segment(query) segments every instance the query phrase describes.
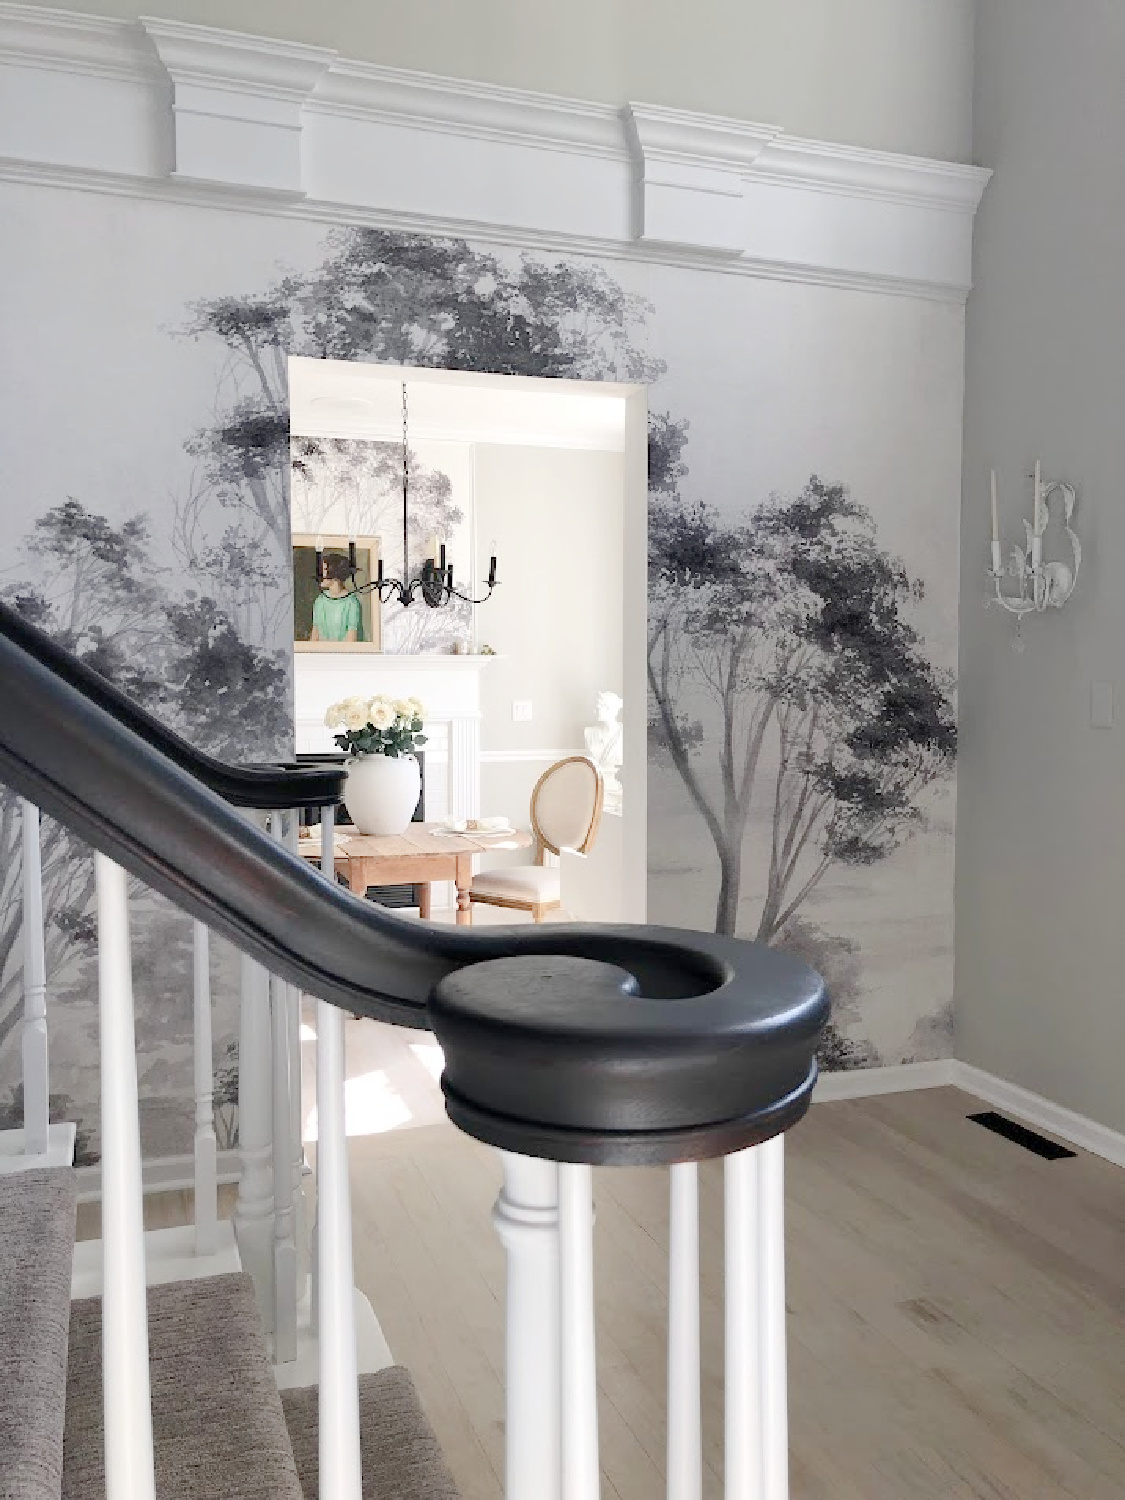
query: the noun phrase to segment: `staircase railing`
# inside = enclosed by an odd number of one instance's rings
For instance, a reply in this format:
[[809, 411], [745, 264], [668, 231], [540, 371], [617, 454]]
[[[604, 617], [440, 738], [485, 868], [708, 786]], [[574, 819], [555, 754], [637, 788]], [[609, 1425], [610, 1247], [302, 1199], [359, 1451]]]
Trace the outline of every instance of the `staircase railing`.
[[[508, 1261], [506, 1479], [507, 1500], [593, 1500], [599, 1490], [591, 1166], [671, 1165], [668, 1493], [675, 1500], [697, 1500], [700, 1487], [698, 1203], [695, 1162], [723, 1157], [726, 1201], [726, 1500], [783, 1500], [787, 1494], [784, 1368], [783, 1134], [806, 1110], [816, 1076], [815, 1047], [828, 1010], [821, 981], [803, 965], [778, 952], [708, 934], [600, 925], [470, 929], [421, 924], [357, 899], [308, 867], [278, 838], [238, 812], [215, 786], [246, 790], [236, 769], [202, 760], [57, 648], [54, 656], [0, 615], [0, 676], [7, 710], [0, 722], [0, 779], [91, 843], [98, 852], [104, 1100], [114, 1091], [103, 1144], [117, 1250], [106, 1254], [106, 1444], [129, 1447], [129, 1462], [107, 1469], [107, 1500], [150, 1493], [151, 1467], [144, 1361], [140, 1162], [123, 869], [139, 876], [279, 979], [278, 1002], [292, 984], [318, 999], [319, 1332], [322, 1496], [355, 1500], [361, 1495], [348, 1177], [344, 1125], [342, 1010], [435, 1031], [444, 1051], [446, 1111], [457, 1126], [501, 1151], [505, 1183], [494, 1214]], [[275, 1026], [252, 1043], [280, 1077], [282, 1052]], [[288, 1098], [268, 1116], [275, 1132], [293, 1118]], [[324, 869], [332, 874], [332, 819], [324, 816]], [[272, 1174], [289, 1181], [290, 1157], [270, 1151]], [[110, 1383], [122, 1400], [110, 1412]]]

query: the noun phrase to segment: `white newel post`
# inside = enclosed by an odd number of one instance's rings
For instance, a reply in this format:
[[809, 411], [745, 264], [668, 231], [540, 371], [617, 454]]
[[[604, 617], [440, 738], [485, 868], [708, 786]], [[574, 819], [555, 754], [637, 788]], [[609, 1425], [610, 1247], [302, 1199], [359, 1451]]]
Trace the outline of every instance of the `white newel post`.
[[193, 924], [193, 1024], [195, 1115], [194, 1158], [194, 1205], [195, 1253], [199, 1256], [213, 1255], [217, 1248], [218, 1207], [217, 1202], [217, 1145], [214, 1124], [213, 1085], [214, 1071], [212, 1037], [209, 932], [204, 924], [196, 920]]
[[593, 1221], [592, 1174], [589, 1165], [559, 1164], [559, 1228], [560, 1262], [562, 1500], [598, 1500], [600, 1489], [600, 1467], [598, 1437], [593, 1260]]
[[[274, 1206], [273, 1276], [274, 1286], [273, 1357], [276, 1364], [289, 1363], [297, 1358], [297, 1309], [298, 1291], [292, 1173], [292, 1126], [291, 1103], [293, 1063], [290, 1050], [291, 1022], [288, 984], [277, 976], [270, 976], [271, 1047], [273, 1072], [272, 1087], [272, 1174]], [[273, 836], [280, 842], [285, 842], [281, 813], [274, 813], [270, 819]]]
[[560, 1380], [559, 1188], [558, 1167], [552, 1162], [501, 1151], [504, 1180], [493, 1214], [493, 1222], [506, 1254], [505, 1451], [505, 1500], [559, 1500], [561, 1492]]
[[254, 1282], [259, 1312], [266, 1332], [273, 1334], [273, 1278], [272, 1087], [272, 1034], [268, 975], [263, 967], [243, 954], [241, 961], [241, 986], [238, 1095], [240, 1172], [234, 1222], [242, 1264]]
[[33, 803], [21, 798], [22, 861], [23, 1008], [22, 1050], [24, 1130], [24, 1154], [30, 1156], [46, 1155], [49, 1145], [49, 1062], [46, 1011], [46, 978], [39, 810]]
[[[319, 1396], [319, 1493], [323, 1500], [361, 1500], [361, 1472], [351, 1216], [344, 1095], [345, 1076], [344, 1017], [341, 1009], [317, 1000], [317, 1131]], [[334, 808], [322, 809], [322, 872], [334, 880]]]
[[667, 1500], [702, 1500], [702, 1474], [698, 1167], [695, 1163], [675, 1164], [670, 1169], [669, 1307], [667, 1394]]
[[100, 853], [96, 858], [101, 1092], [103, 1286], [103, 1382], [106, 1500], [155, 1500], [149, 1370], [142, 1177], [126, 874]]

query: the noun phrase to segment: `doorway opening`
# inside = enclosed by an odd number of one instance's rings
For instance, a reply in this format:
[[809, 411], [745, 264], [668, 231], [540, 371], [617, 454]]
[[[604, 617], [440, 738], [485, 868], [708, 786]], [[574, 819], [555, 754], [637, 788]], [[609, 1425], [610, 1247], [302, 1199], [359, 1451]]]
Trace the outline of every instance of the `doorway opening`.
[[[646, 874], [646, 715], [647, 395], [644, 386], [497, 375], [292, 357], [289, 361], [291, 436], [290, 496], [294, 579], [294, 718], [297, 753], [324, 753], [335, 748], [324, 712], [342, 699], [379, 693], [419, 700], [425, 707], [424, 807], [427, 820], [504, 818], [526, 829], [532, 789], [550, 764], [613, 739], [595, 728], [620, 698], [620, 795], [605, 812], [595, 846], [586, 857], [562, 855], [562, 912], [577, 920], [644, 921]], [[313, 625], [317, 556], [348, 558], [358, 582], [414, 577], [443, 549], [457, 592], [480, 600], [495, 556], [497, 586], [487, 602], [474, 605], [456, 597], [433, 608], [417, 596], [407, 609], [366, 589], [343, 640], [328, 640]], [[403, 384], [408, 414], [408, 504], [403, 538]], [[454, 906], [450, 888], [434, 887], [432, 913], [438, 920]], [[527, 859], [526, 851], [482, 856], [485, 868]], [[476, 908], [477, 919], [524, 920], [514, 913]]]

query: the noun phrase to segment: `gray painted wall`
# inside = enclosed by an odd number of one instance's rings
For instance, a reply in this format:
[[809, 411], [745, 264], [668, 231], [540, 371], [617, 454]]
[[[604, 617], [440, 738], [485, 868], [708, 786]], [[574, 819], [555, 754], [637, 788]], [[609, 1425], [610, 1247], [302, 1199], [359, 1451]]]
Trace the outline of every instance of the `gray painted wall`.
[[[1120, 105], [1125, 46], [1125, 8], [1116, 0], [982, 0], [977, 31], [976, 160], [996, 170], [977, 221], [975, 282], [968, 315], [961, 622], [961, 743], [957, 853], [957, 1055], [1119, 1130], [1125, 1128], [1121, 1059], [1125, 1051], [1125, 755], [1125, 718], [1110, 732], [1089, 727], [1090, 683], [1099, 679], [1115, 682], [1119, 716], [1125, 713], [1125, 596], [1117, 567], [1125, 551], [1122, 414], [1125, 409], [1125, 173], [1125, 114]], [[1086, 551], [1078, 593], [1060, 614], [1031, 621], [1023, 654], [1012, 653], [1010, 621], [982, 608], [987, 560], [987, 473], [993, 463], [1001, 472], [1002, 505], [1009, 543], [1031, 497], [1025, 475], [1038, 455], [1051, 477], [1060, 474], [1080, 485], [1079, 529]]]
[[80, 0], [75, 9], [129, 19], [144, 13], [337, 48], [343, 55], [384, 64], [621, 105], [630, 99], [779, 124], [794, 134], [919, 155], [965, 160], [970, 150], [973, 0], [693, 0], [570, 0], [566, 5], [537, 0], [412, 0], [408, 5], [381, 0], [334, 0], [321, 6], [298, 0], [112, 0]]

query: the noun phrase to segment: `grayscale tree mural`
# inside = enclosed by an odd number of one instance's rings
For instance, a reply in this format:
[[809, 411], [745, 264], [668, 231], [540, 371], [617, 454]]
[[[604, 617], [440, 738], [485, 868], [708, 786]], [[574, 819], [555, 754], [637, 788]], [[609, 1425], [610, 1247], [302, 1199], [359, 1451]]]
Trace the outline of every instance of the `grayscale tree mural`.
[[[174, 335], [210, 350], [216, 368], [212, 419], [185, 437], [186, 471], [130, 519], [111, 519], [64, 495], [45, 495], [0, 584], [1, 596], [201, 747], [229, 759], [273, 759], [291, 750], [289, 686], [291, 464], [313, 484], [331, 449], [292, 449], [286, 367], [290, 355], [558, 378], [658, 382], [665, 366], [647, 352], [650, 305], [593, 261], [498, 256], [464, 241], [343, 227], [327, 232], [317, 264], [249, 292], [195, 301]], [[924, 823], [927, 789], [949, 773], [956, 747], [950, 680], [933, 666], [910, 615], [918, 584], [880, 544], [871, 511], [845, 485], [812, 477], [799, 494], [733, 504], [730, 495], [689, 496], [685, 424], [656, 411], [650, 416], [650, 746], [672, 766], [709, 838], [717, 886], [715, 926], [804, 951], [828, 976], [839, 1006], [824, 1057], [829, 1066], [862, 1066], [878, 1059], [857, 1031], [863, 970], [856, 946], [812, 923], [807, 904], [831, 869], [881, 862]], [[137, 994], [152, 1020], [139, 1026], [143, 1075], [190, 1117], [190, 1071], [174, 1055], [184, 1012], [169, 1003], [173, 984], [188, 991], [186, 924], [149, 894], [136, 934], [153, 996]], [[49, 983], [66, 969], [74, 993], [93, 984], [92, 863], [85, 848], [44, 819], [43, 852]], [[0, 1047], [10, 1068], [20, 1004], [19, 825], [14, 798], [0, 795]], [[762, 905], [748, 922], [743, 879], [752, 809], [768, 808], [765, 839], [751, 853], [764, 872]], [[236, 1064], [229, 1035], [215, 1035], [224, 1069], [215, 1106], [225, 1141], [236, 1138]], [[425, 508], [451, 505], [439, 474], [416, 473], [417, 527], [429, 534]], [[372, 444], [371, 471], [393, 496], [399, 450]]]
[[[702, 503], [681, 500], [683, 430], [666, 421], [653, 432], [648, 675], [652, 705], [651, 741], [669, 756], [713, 842], [720, 870], [715, 929], [728, 935], [738, 930], [745, 844], [752, 803], [765, 794], [770, 808], [767, 889], [753, 936], [767, 943], [778, 939], [834, 864], [865, 866], [886, 858], [923, 820], [922, 793], [951, 769], [957, 743], [951, 680], [932, 665], [906, 608], [921, 586], [879, 546], [871, 513], [842, 486], [813, 477], [795, 499], [771, 498], [730, 522]], [[689, 696], [709, 708], [713, 733], [686, 704]], [[718, 792], [700, 769], [707, 760], [717, 769]]]

